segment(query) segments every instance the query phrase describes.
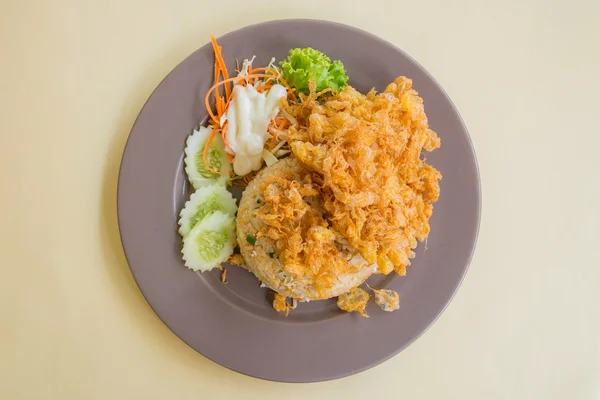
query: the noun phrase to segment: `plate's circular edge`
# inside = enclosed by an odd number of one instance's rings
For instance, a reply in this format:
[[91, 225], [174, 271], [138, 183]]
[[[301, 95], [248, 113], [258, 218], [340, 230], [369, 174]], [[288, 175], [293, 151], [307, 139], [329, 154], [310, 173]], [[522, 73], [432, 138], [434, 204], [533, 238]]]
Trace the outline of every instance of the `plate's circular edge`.
[[201, 353], [178, 335], [165, 321], [152, 305], [140, 287], [136, 274], [130, 264], [124, 239], [122, 234], [120, 201], [122, 180], [121, 179], [124, 161], [130, 144], [131, 135], [134, 130], [139, 119], [150, 100], [173, 71], [194, 54], [201, 51], [211, 43], [207, 43], [196, 50], [177, 63], [171, 70], [159, 83], [142, 106], [131, 128], [126, 141], [121, 159], [117, 189], [117, 215], [120, 240], [129, 269], [140, 292], [151, 309], [175, 336], [197, 353], [213, 362], [230, 370], [251, 377], [272, 382], [299, 383], [323, 382], [351, 376], [375, 367], [394, 357], [412, 344], [431, 328], [433, 324], [437, 321], [451, 303], [464, 280], [474, 256], [481, 224], [482, 204], [482, 194], [480, 170], [473, 142], [463, 118], [454, 103], [440, 84], [427, 69], [406, 52], [394, 44], [372, 33], [346, 24], [320, 19], [281, 19], [266, 21], [248, 25], [227, 33], [218, 39], [224, 38], [250, 28], [286, 22], [294, 22], [335, 26], [361, 34], [390, 47], [404, 56], [426, 74], [429, 78], [441, 92], [458, 118], [461, 126], [465, 133], [470, 152], [473, 158], [474, 171], [476, 176], [477, 208], [476, 213], [477, 217], [472, 246], [459, 280], [447, 301], [437, 314], [425, 328], [402, 346], [388, 355], [353, 371], [327, 376], [322, 379], [294, 380], [278, 380], [256, 375], [249, 372], [237, 370], [233, 367], [217, 361]]

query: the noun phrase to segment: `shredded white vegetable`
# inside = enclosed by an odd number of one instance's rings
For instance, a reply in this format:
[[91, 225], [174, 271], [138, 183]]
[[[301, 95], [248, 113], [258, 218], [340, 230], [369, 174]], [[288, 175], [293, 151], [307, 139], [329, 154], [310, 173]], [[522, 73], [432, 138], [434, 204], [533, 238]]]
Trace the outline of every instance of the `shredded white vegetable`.
[[269, 150], [265, 149], [263, 149], [262, 154], [262, 156], [268, 166], [269, 166], [273, 165], [279, 161]]
[[292, 116], [284, 109], [283, 108], [280, 112], [290, 123], [294, 124], [294, 125], [298, 123], [296, 119]]

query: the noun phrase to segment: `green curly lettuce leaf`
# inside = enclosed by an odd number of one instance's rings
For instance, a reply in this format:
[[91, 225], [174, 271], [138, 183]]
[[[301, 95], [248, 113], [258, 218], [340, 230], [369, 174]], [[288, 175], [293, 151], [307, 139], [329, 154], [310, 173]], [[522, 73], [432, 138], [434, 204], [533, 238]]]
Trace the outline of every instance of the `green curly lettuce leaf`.
[[328, 88], [332, 88], [336, 91], [340, 91], [346, 87], [348, 79], [343, 63], [340, 60], [331, 62], [330, 58], [320, 51], [310, 48], [297, 48], [291, 50], [286, 60], [282, 61], [280, 64], [282, 71], [283, 77], [290, 86], [295, 88], [300, 93], [309, 94], [309, 81], [314, 80], [316, 84], [316, 90], [321, 91]]

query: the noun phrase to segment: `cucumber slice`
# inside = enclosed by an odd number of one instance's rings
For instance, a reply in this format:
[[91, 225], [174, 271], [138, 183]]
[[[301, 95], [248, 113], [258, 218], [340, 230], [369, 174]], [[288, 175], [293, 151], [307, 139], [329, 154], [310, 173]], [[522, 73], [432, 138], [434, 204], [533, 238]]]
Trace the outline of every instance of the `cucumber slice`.
[[217, 211], [206, 217], [196, 225], [184, 240], [182, 253], [185, 266], [194, 271], [208, 271], [216, 267], [218, 263], [224, 262], [233, 254], [235, 237], [235, 221], [234, 216], [218, 211]]
[[236, 202], [231, 193], [222, 186], [214, 185], [199, 188], [190, 198], [180, 213], [179, 226], [179, 232], [184, 239], [199, 221], [201, 221], [207, 216], [216, 211], [221, 211], [227, 214], [234, 215], [237, 209]]
[[219, 135], [215, 135], [211, 143], [207, 156], [207, 163], [212, 169], [221, 173], [219, 174], [211, 171], [204, 162], [203, 155], [206, 143], [212, 131], [213, 127], [200, 127], [200, 129], [194, 131], [188, 138], [186, 142], [185, 155], [185, 170], [191, 183], [195, 189], [214, 184], [226, 185], [230, 181], [231, 165], [228, 160], [223, 140]]

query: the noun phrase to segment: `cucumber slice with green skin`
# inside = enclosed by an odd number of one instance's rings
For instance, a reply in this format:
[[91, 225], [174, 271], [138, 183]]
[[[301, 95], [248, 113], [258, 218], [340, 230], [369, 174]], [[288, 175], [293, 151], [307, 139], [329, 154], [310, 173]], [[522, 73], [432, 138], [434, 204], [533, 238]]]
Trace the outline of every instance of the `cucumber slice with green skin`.
[[185, 155], [185, 168], [188, 178], [195, 189], [210, 185], [218, 184], [224, 186], [230, 182], [231, 166], [228, 160], [223, 140], [219, 135], [215, 135], [212, 141], [207, 154], [207, 163], [212, 169], [221, 173], [221, 175], [211, 171], [204, 162], [203, 155], [206, 143], [212, 131], [213, 127], [200, 127], [200, 129], [194, 131], [188, 138], [186, 142]]
[[225, 187], [217, 185], [212, 185], [198, 189], [190, 198], [180, 213], [179, 226], [179, 232], [184, 239], [192, 230], [197, 223], [201, 221], [207, 216], [217, 211], [221, 211], [227, 214], [234, 215], [237, 209], [236, 202], [232, 195]]
[[206, 217], [196, 225], [184, 240], [182, 253], [185, 266], [194, 271], [209, 271], [216, 267], [218, 263], [224, 262], [233, 254], [235, 237], [235, 219], [233, 215], [227, 214], [220, 211], [217, 211]]

